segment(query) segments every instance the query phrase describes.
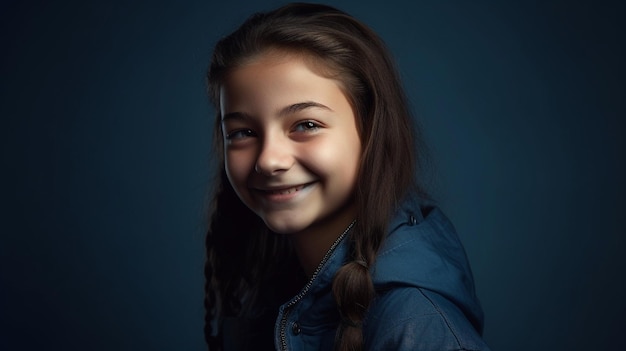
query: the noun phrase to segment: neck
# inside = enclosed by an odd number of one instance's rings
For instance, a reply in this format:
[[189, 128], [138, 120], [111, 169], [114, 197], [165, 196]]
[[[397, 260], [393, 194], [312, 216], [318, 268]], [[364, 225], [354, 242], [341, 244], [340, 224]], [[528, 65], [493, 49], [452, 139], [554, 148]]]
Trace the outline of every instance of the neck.
[[293, 246], [300, 263], [306, 275], [310, 278], [321, 261], [332, 245], [348, 227], [355, 217], [356, 211], [355, 206], [350, 206], [339, 214], [309, 227], [305, 230], [299, 233], [293, 234], [292, 239]]

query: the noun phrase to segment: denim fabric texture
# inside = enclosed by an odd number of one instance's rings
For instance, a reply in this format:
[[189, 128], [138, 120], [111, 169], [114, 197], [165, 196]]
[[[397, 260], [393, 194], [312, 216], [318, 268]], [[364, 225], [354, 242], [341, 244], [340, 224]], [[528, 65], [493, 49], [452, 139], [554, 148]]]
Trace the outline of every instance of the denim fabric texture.
[[[389, 226], [389, 233], [371, 270], [377, 295], [370, 307], [363, 327], [366, 350], [490, 350], [482, 339], [483, 313], [475, 292], [472, 274], [465, 252], [452, 224], [438, 208], [430, 206], [420, 206], [418, 199], [408, 199], [398, 211]], [[331, 291], [332, 280], [335, 273], [346, 260], [348, 251], [348, 240], [344, 237], [334, 249], [309, 283], [308, 289], [280, 307], [274, 330], [274, 342], [277, 349], [298, 350], [332, 350], [336, 331], [340, 318]]]

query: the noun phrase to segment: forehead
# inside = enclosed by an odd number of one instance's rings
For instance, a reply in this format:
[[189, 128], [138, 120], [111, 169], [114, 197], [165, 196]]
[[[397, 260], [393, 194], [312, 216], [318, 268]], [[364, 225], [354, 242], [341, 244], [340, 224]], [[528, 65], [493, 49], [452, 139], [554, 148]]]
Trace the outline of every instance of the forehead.
[[228, 73], [220, 88], [220, 105], [223, 113], [233, 109], [242, 109], [264, 105], [268, 103], [283, 104], [298, 102], [297, 100], [327, 100], [338, 94], [344, 96], [343, 92], [338, 81], [321, 74], [316, 64], [302, 55], [273, 52], [268, 52], [253, 59]]
[[240, 64], [232, 68], [226, 75], [222, 85], [232, 81], [234, 76], [244, 74], [249, 75], [255, 72], [270, 71], [274, 70], [274, 74], [280, 73], [280, 69], [286, 66], [298, 66], [307, 70], [320, 77], [331, 79], [336, 81], [340, 85], [338, 70], [334, 68], [332, 64], [314, 54], [309, 53], [270, 48], [241, 62]]

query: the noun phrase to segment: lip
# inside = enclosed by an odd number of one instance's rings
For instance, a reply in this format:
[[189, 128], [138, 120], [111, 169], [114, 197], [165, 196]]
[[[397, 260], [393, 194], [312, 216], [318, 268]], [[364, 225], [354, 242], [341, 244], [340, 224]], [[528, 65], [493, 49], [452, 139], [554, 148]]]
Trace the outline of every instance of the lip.
[[296, 185], [267, 186], [265, 187], [253, 187], [252, 190], [257, 194], [267, 201], [280, 203], [290, 201], [306, 193], [309, 188], [315, 183], [315, 182], [304, 183]]

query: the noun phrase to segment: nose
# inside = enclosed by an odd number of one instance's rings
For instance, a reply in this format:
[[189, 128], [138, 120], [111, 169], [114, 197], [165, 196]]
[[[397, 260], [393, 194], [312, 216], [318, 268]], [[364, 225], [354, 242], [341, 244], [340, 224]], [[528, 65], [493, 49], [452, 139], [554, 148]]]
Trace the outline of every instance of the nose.
[[294, 163], [294, 158], [288, 142], [282, 138], [277, 136], [265, 138], [255, 165], [255, 171], [260, 174], [270, 176], [285, 172], [291, 168]]

